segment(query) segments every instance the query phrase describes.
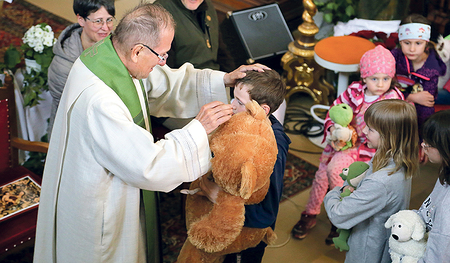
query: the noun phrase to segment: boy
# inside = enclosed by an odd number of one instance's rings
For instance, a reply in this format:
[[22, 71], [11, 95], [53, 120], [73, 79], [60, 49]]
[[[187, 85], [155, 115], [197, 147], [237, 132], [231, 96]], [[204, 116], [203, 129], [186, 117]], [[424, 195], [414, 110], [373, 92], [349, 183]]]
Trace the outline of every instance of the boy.
[[[245, 206], [245, 227], [264, 228], [271, 226], [274, 229], [283, 187], [283, 181], [287, 152], [291, 141], [285, 133], [282, 125], [272, 114], [282, 103], [285, 95], [286, 89], [284, 84], [279, 74], [273, 70], [267, 70], [263, 72], [247, 71], [245, 77], [237, 80], [234, 91], [234, 100], [232, 101], [233, 113], [235, 114], [246, 110], [245, 104], [253, 100], [257, 101], [264, 110], [272, 124], [272, 128], [277, 142], [278, 150], [277, 159], [270, 180], [270, 187], [264, 200], [258, 204]], [[226, 263], [231, 263], [238, 262], [245, 263], [249, 262], [254, 263], [261, 262], [265, 250], [266, 244], [262, 242], [255, 247], [244, 250], [239, 253], [227, 255], [224, 261]], [[210, 199], [214, 200], [213, 196], [217, 196], [217, 188], [215, 192], [211, 188], [213, 183], [207, 180], [201, 180], [201, 185], [203, 193], [207, 192]]]

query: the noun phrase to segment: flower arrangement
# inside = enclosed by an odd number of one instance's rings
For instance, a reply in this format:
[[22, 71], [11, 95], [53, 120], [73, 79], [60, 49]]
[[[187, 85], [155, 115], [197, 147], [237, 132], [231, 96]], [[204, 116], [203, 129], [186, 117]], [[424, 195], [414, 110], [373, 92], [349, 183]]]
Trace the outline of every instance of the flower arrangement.
[[23, 42], [22, 49], [24, 53], [25, 58], [30, 59], [34, 59], [43, 69], [48, 68], [52, 60], [53, 56], [52, 48], [56, 41], [56, 38], [54, 38], [54, 33], [49, 25], [45, 23], [40, 24], [36, 25], [27, 30], [23, 38], [22, 37]]
[[355, 33], [349, 34], [352, 36], [356, 36], [364, 38], [369, 40], [375, 44], [376, 45], [381, 45], [386, 48], [386, 49], [391, 50], [397, 47], [398, 43], [399, 45], [398, 33], [394, 32], [389, 34], [389, 37], [386, 33], [382, 32], [375, 32], [371, 30], [362, 30], [360, 31]]
[[21, 91], [24, 99], [24, 106], [29, 106], [31, 107], [37, 105], [41, 99], [39, 96], [44, 90], [48, 90], [47, 73], [54, 54], [53, 53], [52, 48], [56, 41], [51, 26], [45, 23], [41, 23], [34, 26], [27, 30], [23, 38], [23, 44], [21, 48], [23, 52], [25, 59], [35, 60], [40, 66], [40, 70], [32, 67], [31, 66], [30, 71], [24, 73], [24, 84]]

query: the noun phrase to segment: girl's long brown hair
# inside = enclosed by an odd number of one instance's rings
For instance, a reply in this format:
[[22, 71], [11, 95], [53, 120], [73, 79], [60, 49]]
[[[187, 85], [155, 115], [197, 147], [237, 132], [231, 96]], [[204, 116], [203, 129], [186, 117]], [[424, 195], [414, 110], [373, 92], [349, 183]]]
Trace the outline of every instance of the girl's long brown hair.
[[415, 107], [404, 101], [396, 99], [388, 99], [379, 101], [371, 105], [365, 113], [364, 118], [366, 125], [375, 130], [379, 133], [380, 139], [378, 147], [373, 159], [373, 171], [375, 172], [387, 166], [391, 158], [395, 164], [394, 170], [389, 173], [389, 175], [398, 171], [399, 169], [404, 168], [406, 177], [411, 177], [417, 173], [419, 165], [419, 144], [417, 116]]

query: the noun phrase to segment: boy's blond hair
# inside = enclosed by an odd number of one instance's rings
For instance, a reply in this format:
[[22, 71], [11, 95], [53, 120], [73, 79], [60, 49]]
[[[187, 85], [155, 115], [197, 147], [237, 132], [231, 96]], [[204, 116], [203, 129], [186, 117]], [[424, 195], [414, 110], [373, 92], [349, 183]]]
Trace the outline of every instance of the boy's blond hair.
[[248, 92], [250, 96], [250, 99], [254, 100], [260, 104], [267, 104], [270, 108], [269, 115], [275, 111], [280, 106], [284, 99], [286, 92], [286, 87], [280, 75], [274, 70], [266, 70], [263, 72], [251, 71], [247, 71], [245, 77], [237, 80], [236, 83], [236, 88], [240, 84], [246, 85], [248, 88]]
[[403, 167], [405, 170], [406, 177], [411, 177], [417, 173], [419, 165], [419, 144], [417, 116], [415, 107], [405, 101], [397, 99], [380, 100], [372, 105], [365, 111], [364, 119], [367, 125], [378, 132], [380, 136], [379, 144], [376, 152], [373, 158], [373, 170], [374, 172], [386, 167], [391, 159], [395, 162], [395, 168], [390, 174], [396, 172]]

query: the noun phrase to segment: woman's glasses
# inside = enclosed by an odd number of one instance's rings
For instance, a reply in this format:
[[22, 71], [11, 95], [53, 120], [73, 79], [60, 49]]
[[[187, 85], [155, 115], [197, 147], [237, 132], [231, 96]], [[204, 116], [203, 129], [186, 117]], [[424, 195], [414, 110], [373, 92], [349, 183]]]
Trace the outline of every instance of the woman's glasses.
[[113, 17], [107, 18], [105, 22], [101, 17], [100, 19], [92, 20], [90, 18], [86, 17], [85, 19], [91, 21], [93, 23], [94, 27], [98, 29], [101, 28], [106, 22], [106, 25], [110, 28], [112, 28], [114, 26], [116, 19]]

